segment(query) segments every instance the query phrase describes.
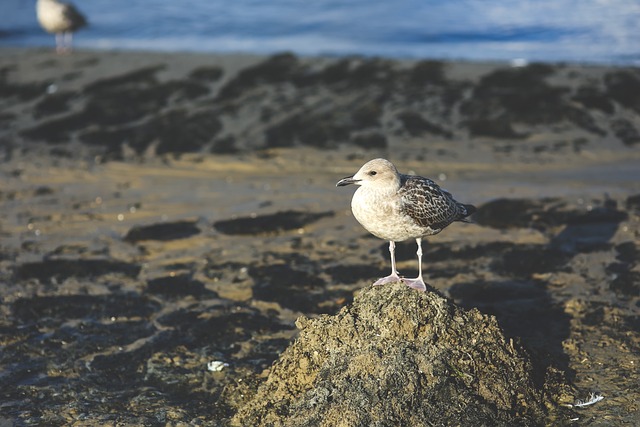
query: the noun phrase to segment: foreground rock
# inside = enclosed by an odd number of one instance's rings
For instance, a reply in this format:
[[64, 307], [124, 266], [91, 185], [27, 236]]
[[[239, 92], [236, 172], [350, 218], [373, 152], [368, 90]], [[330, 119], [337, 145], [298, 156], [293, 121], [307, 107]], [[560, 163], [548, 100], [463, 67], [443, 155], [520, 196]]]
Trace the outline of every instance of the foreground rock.
[[532, 365], [523, 351], [503, 334], [493, 317], [481, 314], [478, 310], [464, 311], [433, 291], [419, 293], [400, 284], [384, 287], [369, 287], [362, 290], [351, 305], [344, 308], [335, 316], [323, 315], [316, 319], [300, 318], [296, 324], [301, 330], [299, 338], [284, 352], [255, 396], [236, 415], [231, 424], [238, 425], [354, 426], [429, 425], [539, 425], [549, 416], [550, 396], [539, 387], [540, 380], [534, 377]]

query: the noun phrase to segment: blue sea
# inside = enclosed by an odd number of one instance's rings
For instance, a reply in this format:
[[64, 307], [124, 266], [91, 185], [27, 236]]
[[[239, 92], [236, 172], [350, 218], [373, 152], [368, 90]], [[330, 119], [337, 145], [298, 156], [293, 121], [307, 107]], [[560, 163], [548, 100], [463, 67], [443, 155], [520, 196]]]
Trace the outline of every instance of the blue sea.
[[[270, 53], [288, 51], [303, 55], [358, 55], [400, 58], [430, 58], [464, 60], [539, 61], [640, 65], [640, 0], [461, 0], [457, 1], [411, 0], [382, 1], [376, 0], [238, 0], [234, 1], [200, 0], [75, 0], [75, 5], [89, 18], [90, 26], [76, 35], [75, 45], [80, 48], [166, 51]], [[0, 46], [53, 46], [53, 37], [40, 30], [35, 17], [35, 0], [1, 0], [3, 19], [0, 25]]]

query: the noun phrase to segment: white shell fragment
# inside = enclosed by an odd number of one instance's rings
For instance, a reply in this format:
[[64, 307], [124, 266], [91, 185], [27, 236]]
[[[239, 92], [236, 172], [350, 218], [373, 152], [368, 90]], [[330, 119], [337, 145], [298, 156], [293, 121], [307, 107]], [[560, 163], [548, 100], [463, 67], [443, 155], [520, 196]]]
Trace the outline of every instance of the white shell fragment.
[[229, 366], [229, 364], [221, 361], [210, 361], [207, 365], [207, 369], [210, 371], [215, 372], [219, 372], [223, 370], [224, 368]]
[[581, 400], [577, 400], [573, 405], [569, 404], [564, 406], [566, 406], [570, 408], [575, 407], [577, 408], [589, 406], [599, 402], [605, 398], [601, 395], [597, 393], [591, 393], [588, 398], [589, 399]]
[[587, 406], [592, 405], [604, 399], [604, 396], [595, 393], [591, 393], [588, 399], [584, 401], [579, 400], [573, 405], [576, 407], [583, 407]]

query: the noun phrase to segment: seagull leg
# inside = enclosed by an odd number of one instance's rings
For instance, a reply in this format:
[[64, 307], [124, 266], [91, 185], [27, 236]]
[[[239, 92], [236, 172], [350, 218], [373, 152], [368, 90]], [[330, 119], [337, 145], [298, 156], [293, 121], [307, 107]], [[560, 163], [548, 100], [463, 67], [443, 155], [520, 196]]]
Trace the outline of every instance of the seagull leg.
[[56, 51], [59, 54], [63, 52], [64, 52], [64, 37], [62, 33], [55, 33]]
[[70, 53], [73, 49], [73, 32], [65, 32], [65, 47], [66, 51]]
[[378, 279], [374, 284], [374, 286], [378, 286], [390, 283], [401, 282], [402, 280], [398, 274], [396, 270], [395, 253], [395, 242], [390, 240], [389, 245], [389, 249], [391, 260], [392, 273], [388, 276], [383, 278]]
[[417, 252], [419, 271], [418, 277], [414, 279], [410, 279], [404, 278], [402, 280], [406, 285], [414, 289], [425, 292], [426, 290], [426, 286], [422, 276], [422, 258], [423, 252], [422, 254], [421, 238], [416, 238], [416, 242], [418, 247]]

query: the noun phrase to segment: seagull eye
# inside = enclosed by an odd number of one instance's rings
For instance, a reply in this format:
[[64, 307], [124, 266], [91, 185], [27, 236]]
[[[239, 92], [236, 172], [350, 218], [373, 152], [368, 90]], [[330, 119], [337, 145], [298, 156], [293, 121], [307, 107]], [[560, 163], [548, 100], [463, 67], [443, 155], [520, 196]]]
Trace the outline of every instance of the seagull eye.
[[375, 171], [370, 171], [369, 174], [370, 176], [374, 176], [378, 173]]

